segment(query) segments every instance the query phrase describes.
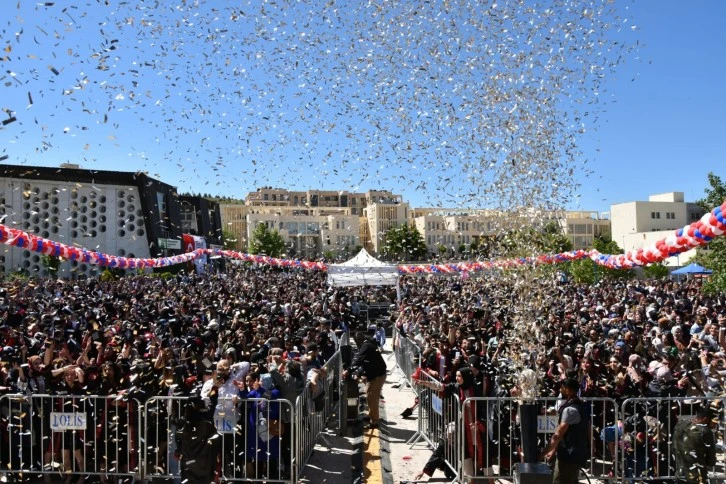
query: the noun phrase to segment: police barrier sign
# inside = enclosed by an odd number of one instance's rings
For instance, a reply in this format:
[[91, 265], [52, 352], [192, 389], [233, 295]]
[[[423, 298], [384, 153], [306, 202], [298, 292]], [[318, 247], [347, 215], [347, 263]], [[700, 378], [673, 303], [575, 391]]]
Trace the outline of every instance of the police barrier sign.
[[559, 417], [556, 415], [538, 415], [537, 433], [554, 433], [557, 429]]
[[217, 408], [215, 411], [214, 420], [217, 431], [222, 434], [235, 433], [235, 428], [237, 424], [237, 413], [234, 408], [232, 409], [221, 409]]
[[86, 415], [82, 413], [68, 413], [52, 412], [50, 416], [51, 431], [80, 430], [86, 430]]
[[432, 408], [435, 413], [439, 415], [443, 415], [443, 404], [442, 400], [439, 396], [435, 395], [432, 395], [431, 400], [431, 402]]

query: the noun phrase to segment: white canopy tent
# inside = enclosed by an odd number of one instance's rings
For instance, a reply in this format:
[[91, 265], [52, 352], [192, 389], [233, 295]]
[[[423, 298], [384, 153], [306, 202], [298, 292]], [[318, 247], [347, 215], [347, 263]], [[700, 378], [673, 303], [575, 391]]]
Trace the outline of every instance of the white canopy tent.
[[388, 285], [398, 285], [399, 278], [399, 274], [397, 266], [379, 261], [368, 253], [364, 248], [356, 256], [344, 263], [328, 265], [328, 284], [331, 286], [360, 286], [367, 285], [371, 286]]

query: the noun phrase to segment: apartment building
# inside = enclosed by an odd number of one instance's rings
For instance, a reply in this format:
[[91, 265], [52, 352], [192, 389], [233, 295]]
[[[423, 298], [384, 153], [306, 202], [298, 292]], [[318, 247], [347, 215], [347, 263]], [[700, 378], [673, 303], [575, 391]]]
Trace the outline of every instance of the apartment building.
[[563, 233], [569, 238], [573, 245], [573, 249], [577, 250], [581, 249], [586, 250], [592, 248], [595, 238], [611, 238], [611, 222], [609, 218], [609, 214], [592, 211], [565, 211], [557, 214], [552, 214], [551, 217], [555, 219], [562, 229]]
[[434, 255], [439, 253], [439, 247], [443, 246], [452, 252], [458, 252], [460, 246], [465, 245], [468, 249], [473, 244], [477, 246], [481, 244], [485, 238], [496, 235], [504, 218], [500, 213], [488, 210], [470, 210], [439, 208], [415, 208], [410, 210], [410, 223], [422, 234], [429, 253]]
[[[648, 196], [648, 201], [634, 201], [611, 205], [612, 239], [626, 251], [648, 246], [665, 237], [672, 234], [674, 230], [681, 228], [700, 219], [705, 212], [698, 204], [691, 202], [685, 202], [684, 192], [670, 192]], [[667, 259], [666, 264], [670, 266], [685, 265], [695, 254], [695, 249]]]
[[[126, 257], [146, 258], [181, 253], [182, 226], [176, 188], [141, 173], [81, 169], [78, 165], [66, 164], [59, 168], [30, 166], [0, 165], [0, 216], [3, 224], [67, 245], [74, 245], [103, 253]], [[47, 276], [48, 271], [40, 254], [16, 247], [4, 246], [0, 260], [0, 272], [7, 273], [21, 271], [30, 275]], [[62, 261], [57, 275], [64, 277], [85, 277], [99, 274], [102, 269], [97, 266], [76, 261]]]
[[350, 214], [350, 209], [330, 208], [310, 208], [285, 206], [275, 207], [261, 207], [248, 207], [249, 211], [246, 216], [246, 241], [251, 240], [252, 235], [258, 224], [263, 223], [270, 229], [278, 231], [286, 241], [286, 250], [285, 257], [292, 258], [316, 258], [326, 252], [330, 251], [337, 257], [353, 256], [357, 247], [361, 245], [359, 236], [360, 230], [360, 217]]
[[[371, 190], [364, 192], [321, 190], [294, 191], [271, 187], [262, 187], [246, 195], [244, 205], [224, 204], [220, 206], [223, 228], [237, 236], [237, 246], [239, 250], [246, 250], [252, 233], [259, 223], [264, 223], [269, 227], [279, 231], [286, 241], [288, 257], [315, 258], [328, 251], [340, 257], [355, 255], [355, 249], [362, 246], [377, 252], [386, 229], [406, 221], [406, 209], [397, 209], [392, 212], [392, 208], [402, 204], [402, 197], [386, 190]], [[367, 216], [368, 212], [374, 214], [373, 221]]]

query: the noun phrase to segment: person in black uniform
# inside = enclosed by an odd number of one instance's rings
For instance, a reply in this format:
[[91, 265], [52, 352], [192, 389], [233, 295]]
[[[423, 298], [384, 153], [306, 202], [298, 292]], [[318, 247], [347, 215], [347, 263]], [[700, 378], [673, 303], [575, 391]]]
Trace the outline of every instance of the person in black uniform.
[[714, 435], [710, 428], [712, 423], [708, 406], [699, 406], [696, 411], [695, 419], [680, 419], [675, 427], [672, 440], [675, 450], [677, 483], [695, 484], [708, 482], [708, 468], [716, 465], [716, 444]]
[[366, 391], [366, 396], [370, 420], [369, 428], [377, 428], [379, 423], [379, 401], [383, 385], [386, 379], [387, 366], [379, 350], [378, 344], [374, 337], [374, 331], [369, 331], [368, 337], [364, 332], [356, 332], [355, 341], [358, 346], [358, 350], [352, 362], [350, 370], [343, 371], [343, 379], [347, 378], [351, 374], [357, 376], [364, 376], [368, 383]]
[[579, 384], [576, 378], [565, 378], [561, 383], [561, 393], [565, 401], [559, 409], [559, 424], [543, 454], [545, 459], [549, 461], [556, 456], [556, 460], [552, 484], [577, 484], [580, 468], [586, 465], [589, 455], [588, 420], [584, 405], [578, 397]]

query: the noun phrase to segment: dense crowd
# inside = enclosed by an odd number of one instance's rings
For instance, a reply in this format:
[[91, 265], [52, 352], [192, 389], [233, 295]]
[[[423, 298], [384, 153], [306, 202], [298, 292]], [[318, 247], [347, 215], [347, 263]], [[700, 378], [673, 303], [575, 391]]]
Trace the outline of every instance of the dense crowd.
[[[182, 463], [182, 474], [194, 481], [195, 472], [206, 472], [211, 466], [198, 455], [184, 468], [184, 451], [194, 456], [196, 437], [216, 430], [199, 428], [200, 422], [231, 415], [236, 409], [237, 421], [227, 422], [233, 432], [221, 434], [228, 467], [232, 462], [238, 469], [214, 470], [259, 477], [275, 472], [279, 478], [290, 474], [290, 411], [308, 382], [315, 385], [324, 374], [323, 364], [334, 354], [341, 333], [366, 324], [360, 306], [369, 300], [395, 300], [395, 291], [354, 289], [336, 290], [327, 287], [325, 273], [257, 268], [232, 268], [227, 274], [209, 275], [180, 274], [171, 278], [131, 276], [107, 283], [94, 279], [69, 281], [44, 279], [18, 280], [0, 284], [0, 341], [0, 390], [2, 394], [57, 395], [65, 398], [33, 398], [33, 405], [15, 404], [16, 400], [2, 398], [2, 437], [19, 445], [3, 446], [2, 468], [121, 473], [134, 469], [142, 431], [130, 422], [153, 396], [196, 396], [196, 409], [158, 407], [161, 414], [141, 425], [151, 428], [171, 421], [180, 438], [170, 438], [162, 432], [149, 433], [155, 441], [146, 443], [155, 454], [148, 459], [165, 469], [175, 469], [166, 455], [175, 453]], [[50, 432], [50, 412], [86, 413], [89, 424], [85, 431]], [[262, 415], [283, 428], [269, 428], [269, 435], [260, 429]], [[120, 395], [118, 399], [100, 401], [71, 397]], [[183, 433], [183, 422], [195, 420], [194, 432]], [[264, 400], [286, 400], [288, 404], [264, 405]], [[187, 420], [181, 418], [187, 410], [194, 410]]]
[[[612, 398], [618, 409], [626, 399], [636, 397], [722, 397], [726, 372], [726, 296], [705, 297], [698, 279], [681, 282], [630, 280], [603, 281], [593, 286], [572, 284], [560, 277], [523, 280], [519, 278], [483, 277], [475, 280], [443, 279], [421, 279], [408, 281], [403, 288], [404, 297], [396, 323], [399, 333], [416, 342], [421, 352], [421, 373], [413, 376], [422, 385], [461, 397], [522, 397], [519, 375], [528, 368], [536, 372], [540, 397], [561, 397], [562, 382], [577, 381], [578, 398]], [[593, 455], [612, 460], [616, 440], [628, 449], [627, 455], [640, 454], [640, 459], [626, 459], [626, 472], [629, 477], [668, 473], [670, 464], [657, 461], [672, 458], [664, 449], [677, 418], [669, 419], [670, 408], [640, 408], [628, 422], [617, 421], [612, 406], [594, 403], [588, 410], [593, 425]], [[467, 432], [467, 457], [478, 462], [478, 472], [485, 472], [489, 460], [473, 449], [490, 449], [499, 453], [494, 459], [508, 471], [520, 445], [519, 435], [500, 435], [492, 429], [501, 428], [502, 405], [493, 405], [478, 411], [479, 431], [476, 437]], [[435, 462], [425, 470], [430, 475], [436, 467]], [[663, 419], [666, 428], [654, 421]]]
[[[217, 454], [227, 456], [228, 470], [216, 468], [214, 472], [283, 477], [290, 473], [290, 409], [307, 384], [316, 385], [343, 332], [366, 328], [367, 320], [362, 308], [369, 302], [394, 304], [398, 295], [394, 287], [329, 288], [324, 273], [256, 267], [235, 267], [224, 274], [208, 275], [180, 274], [170, 278], [132, 276], [113, 281], [36, 279], [7, 281], [0, 285], [1, 340], [0, 392], [7, 395], [44, 395], [72, 397], [60, 400], [37, 398], [25, 407], [12, 408], [12, 399], [0, 399], [3, 440], [15, 440], [22, 452], [6, 445], [0, 457], [4, 468], [42, 469], [60, 463], [60, 470], [93, 470], [98, 473], [123, 473], [135, 467], [141, 430], [129, 423], [151, 398], [161, 396], [195, 396], [194, 404], [184, 409], [166, 409], [157, 418], [171, 420], [177, 439], [157, 433], [154, 442], [145, 443], [157, 456], [155, 462], [175, 471], [167, 455], [177, 454], [187, 479], [207, 470], [193, 468], [205, 459], [183, 459], [186, 452], [198, 455], [199, 436], [214, 434], [220, 427], [203, 429], [201, 421], [219, 420], [220, 414], [237, 415], [232, 433], [222, 433]], [[726, 376], [726, 297], [705, 297], [697, 279], [683, 282], [623, 280], [604, 281], [592, 286], [576, 285], [558, 277], [527, 280], [493, 274], [466, 279], [404, 276], [400, 282], [400, 301], [390, 320], [398, 332], [421, 346], [421, 371], [442, 384], [443, 393], [461, 392], [461, 396], [519, 396], [516, 373], [527, 367], [537, 371], [541, 396], [557, 397], [564, 377], [577, 378], [580, 397], [610, 397], [620, 403], [629, 397], [722, 395]], [[86, 431], [50, 432], [49, 411], [62, 412], [85, 396], [120, 396], [87, 413], [90, 424]], [[607, 453], [612, 431], [622, 433], [621, 441], [655, 451], [658, 445], [638, 423], [612, 421], [612, 428], [597, 428], [602, 454]], [[481, 440], [502, 440], [486, 428], [493, 415], [481, 414]], [[516, 459], [516, 435], [510, 435], [510, 458]], [[380, 324], [375, 339], [382, 345], [386, 336]], [[151, 419], [141, 424], [148, 427], [159, 424]], [[192, 413], [176, 420], [171, 414]]]

